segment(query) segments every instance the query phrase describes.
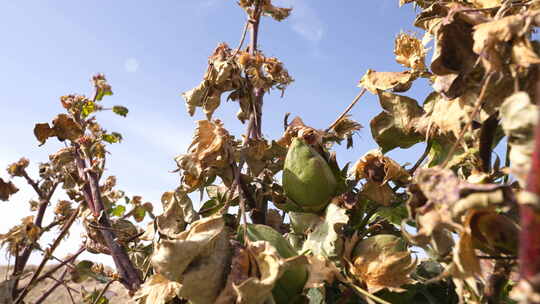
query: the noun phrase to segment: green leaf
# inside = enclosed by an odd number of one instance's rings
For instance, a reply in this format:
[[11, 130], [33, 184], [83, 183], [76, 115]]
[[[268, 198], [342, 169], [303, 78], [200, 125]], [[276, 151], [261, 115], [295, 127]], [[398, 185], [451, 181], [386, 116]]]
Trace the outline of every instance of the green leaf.
[[123, 106], [115, 105], [117, 106], [113, 106], [112, 111], [113, 109], [113, 112], [121, 116], [126, 117], [129, 111], [128, 108], [127, 108]]
[[124, 215], [126, 210], [126, 207], [122, 205], [116, 205], [112, 210], [111, 214], [114, 216], [120, 217]]
[[134, 218], [136, 222], [141, 222], [144, 218], [146, 214], [146, 210], [144, 207], [138, 206], [134, 208], [133, 213], [133, 218]]
[[96, 111], [96, 106], [94, 102], [90, 101], [89, 101], [84, 104], [83, 104], [81, 113], [83, 117], [84, 119], [92, 113]]
[[102, 139], [107, 142], [112, 144], [121, 142], [122, 138], [122, 136], [121, 134], [116, 132], [113, 132], [109, 134], [104, 134], [102, 135]]

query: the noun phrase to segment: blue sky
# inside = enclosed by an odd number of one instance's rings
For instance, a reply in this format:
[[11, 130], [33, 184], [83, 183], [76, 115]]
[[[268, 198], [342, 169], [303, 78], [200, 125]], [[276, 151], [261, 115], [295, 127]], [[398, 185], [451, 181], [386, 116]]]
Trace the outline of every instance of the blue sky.
[[[115, 95], [104, 99], [104, 105], [126, 105], [130, 111], [125, 119], [109, 113], [98, 114], [104, 128], [124, 134], [124, 143], [109, 147], [112, 155], [108, 161], [110, 172], [118, 177], [119, 186], [130, 195], [140, 195], [157, 205], [162, 192], [174, 189], [179, 184], [179, 175], [170, 173], [175, 167], [174, 156], [185, 152], [191, 139], [195, 120], [205, 118], [199, 111], [193, 118], [187, 114], [180, 93], [198, 85], [207, 65], [207, 58], [219, 42], [226, 42], [232, 47], [237, 46], [246, 15], [233, 1], [221, 0], [99, 1], [36, 1], [4, 1], [0, 7], [2, 47], [0, 51], [0, 101], [2, 108], [0, 119], [3, 127], [2, 146], [0, 150], [0, 169], [22, 156], [30, 157], [34, 177], [38, 162], [47, 160], [47, 156], [61, 146], [52, 139], [40, 148], [32, 133], [34, 123], [48, 122], [62, 110], [58, 97], [71, 93], [91, 94], [90, 77], [97, 72], [104, 73], [112, 86]], [[289, 19], [279, 23], [266, 17], [261, 24], [260, 47], [268, 56], [275, 56], [284, 62], [295, 81], [287, 90], [283, 100], [276, 91], [264, 99], [263, 133], [269, 140], [281, 137], [283, 116], [287, 112], [301, 116], [306, 124], [322, 129], [327, 127], [345, 108], [358, 93], [357, 83], [368, 68], [383, 71], [400, 71], [404, 69], [393, 60], [393, 39], [401, 31], [411, 31], [415, 13], [412, 6], [398, 7], [398, 0], [323, 1], [319, 0], [275, 0], [274, 4], [295, 8]], [[376, 146], [371, 137], [368, 121], [381, 111], [375, 96], [367, 94], [350, 113], [365, 127], [355, 139], [355, 149], [337, 148], [339, 163], [354, 161]], [[6, 231], [27, 213], [27, 200], [34, 196], [20, 180], [14, 179], [21, 190], [11, 201], [0, 203], [0, 233]], [[214, 116], [224, 121], [226, 128], [239, 137], [246, 127], [234, 118], [238, 104], [224, 102]], [[422, 151], [421, 146], [409, 150], [390, 152], [398, 161], [414, 163]], [[420, 79], [406, 95], [422, 101], [428, 92], [426, 82]], [[4, 170], [0, 177], [7, 178]]]

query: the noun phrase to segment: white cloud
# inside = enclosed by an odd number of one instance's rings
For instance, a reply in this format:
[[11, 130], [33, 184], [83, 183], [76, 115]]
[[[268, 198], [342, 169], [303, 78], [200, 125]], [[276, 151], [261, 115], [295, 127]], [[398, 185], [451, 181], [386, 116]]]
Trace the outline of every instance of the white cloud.
[[277, 0], [279, 1], [274, 1], [275, 5], [286, 7], [293, 7], [293, 11], [290, 17], [289, 17], [292, 29], [306, 40], [316, 43], [320, 41], [324, 37], [325, 31], [325, 26], [322, 20], [316, 11], [310, 6], [306, 0]]
[[129, 58], [125, 60], [124, 66], [125, 70], [130, 73], [134, 73], [138, 71], [139, 67], [139, 61], [135, 58]]

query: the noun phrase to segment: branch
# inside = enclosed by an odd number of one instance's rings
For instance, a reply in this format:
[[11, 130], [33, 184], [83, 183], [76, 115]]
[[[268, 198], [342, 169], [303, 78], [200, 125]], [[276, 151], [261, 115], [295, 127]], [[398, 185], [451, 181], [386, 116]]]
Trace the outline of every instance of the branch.
[[34, 283], [45, 266], [51, 255], [61, 242], [71, 227], [71, 226], [77, 217], [80, 210], [80, 206], [73, 214], [69, 219], [64, 226], [62, 230], [53, 243], [47, 250], [40, 264], [28, 283], [23, 290], [19, 295], [14, 303], [15, 304], [21, 303], [26, 295], [27, 295], [30, 289], [35, 285]]
[[37, 284], [43, 280], [48, 277], [50, 277], [58, 270], [62, 267], [68, 264], [73, 262], [80, 254], [86, 250], [87, 249], [83, 246], [75, 253], [68, 258], [52, 268], [41, 276], [35, 280], [34, 284]]
[[348, 113], [354, 106], [365, 93], [366, 93], [367, 89], [363, 88], [359, 94], [355, 97], [351, 103], [339, 117], [324, 131], [327, 132], [328, 132], [338, 124]]
[[[80, 177], [86, 181], [88, 187], [83, 188], [85, 198], [91, 199], [94, 209], [94, 216], [98, 218], [98, 222], [102, 227], [99, 229], [110, 251], [117, 270], [121, 278], [120, 282], [129, 290], [133, 291], [137, 290], [142, 283], [139, 273], [132, 263], [124, 248], [116, 242], [116, 236], [114, 232], [110, 230], [112, 227], [105, 209], [105, 205], [102, 199], [99, 186], [98, 175], [87, 165], [92, 163], [88, 156], [83, 160], [84, 154], [80, 149], [80, 147], [76, 147], [75, 158], [79, 174], [84, 174]], [[89, 201], [88, 205], [92, 205]]]
[[63, 280], [68, 271], [67, 268], [62, 274], [57, 282], [45, 292], [36, 300], [35, 304], [40, 304], [44, 302], [46, 298], [50, 296], [55, 290], [55, 289], [64, 284]]

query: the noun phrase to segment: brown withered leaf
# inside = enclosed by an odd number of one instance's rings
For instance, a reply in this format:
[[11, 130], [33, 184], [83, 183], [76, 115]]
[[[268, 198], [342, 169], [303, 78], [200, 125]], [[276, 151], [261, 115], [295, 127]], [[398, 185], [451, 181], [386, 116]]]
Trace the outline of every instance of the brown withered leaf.
[[472, 38], [473, 28], [471, 25], [459, 18], [453, 18], [452, 22], [441, 24], [436, 30], [434, 51], [431, 65], [431, 69], [434, 74], [442, 76], [452, 74], [468, 73], [474, 66], [477, 56], [473, 51], [473, 36]]
[[394, 202], [396, 197], [394, 193], [388, 184], [381, 184], [373, 180], [369, 180], [366, 184], [364, 184], [360, 193], [362, 195], [366, 197], [370, 200], [384, 206], [390, 206]]
[[473, 3], [475, 7], [480, 8], [491, 8], [496, 7], [501, 5], [502, 1], [503, 0], [472, 0], [472, 4]]
[[410, 71], [400, 72], [378, 72], [370, 69], [369, 68], [360, 81], [358, 86], [366, 88], [369, 91], [374, 94], [378, 94], [379, 90], [385, 91], [390, 90], [397, 92], [403, 92], [408, 90], [412, 85], [412, 83], [418, 76]]
[[407, 148], [423, 140], [422, 136], [413, 129], [415, 125], [425, 112], [414, 99], [407, 97], [386, 92], [379, 91], [378, 94], [380, 103], [384, 111], [371, 120], [370, 124], [372, 135], [374, 139], [384, 153], [398, 147], [403, 148]]
[[48, 123], [39, 123], [35, 125], [34, 130], [34, 134], [36, 138], [41, 143], [39, 144], [44, 144], [46, 140], [50, 137], [56, 136], [55, 135], [54, 130], [50, 127]]
[[352, 136], [364, 127], [361, 124], [351, 119], [350, 115], [346, 115], [341, 119], [329, 131], [324, 134], [324, 141], [333, 141], [339, 143], [343, 140], [347, 140], [347, 148], [352, 147]]
[[[375, 293], [383, 289], [387, 289], [396, 292], [402, 292], [406, 290], [400, 287], [414, 282], [409, 276], [416, 266], [416, 261], [413, 260], [410, 254], [406, 249], [405, 243], [399, 238], [393, 235], [384, 234], [380, 234], [360, 241], [348, 246], [350, 252], [346, 258], [349, 263], [348, 268], [350, 273], [356, 278], [367, 286], [367, 290], [371, 293]], [[348, 243], [353, 243], [356, 241], [353, 237]]]
[[77, 139], [83, 135], [83, 131], [79, 124], [66, 114], [59, 114], [53, 121], [53, 128], [55, 136], [61, 141], [63, 141], [66, 139], [73, 141]]
[[[461, 132], [463, 127], [467, 124], [474, 109], [474, 105], [476, 101], [477, 95], [473, 93], [468, 93], [452, 100], [448, 100], [443, 96], [436, 92], [432, 92], [427, 98], [424, 103], [424, 109], [425, 113], [418, 121], [414, 128], [419, 132], [428, 138], [440, 136], [452, 136], [452, 138], [458, 138]], [[473, 117], [476, 121], [481, 122], [480, 117]], [[488, 117], [483, 112], [483, 117]]]
[[210, 121], [206, 120], [198, 120], [192, 142], [188, 150], [187, 154], [180, 155], [175, 158], [179, 169], [183, 170], [182, 181], [188, 192], [200, 186], [212, 171], [219, 170], [228, 166], [232, 152], [231, 146], [233, 143], [228, 131], [223, 127], [223, 123], [219, 120]]
[[35, 125], [34, 130], [34, 134], [40, 143], [40, 144], [44, 144], [47, 139], [55, 136], [61, 141], [68, 139], [73, 141], [81, 137], [84, 133], [80, 125], [77, 123], [70, 117], [66, 114], [60, 114], [55, 117], [52, 123], [53, 127], [51, 128], [48, 123], [39, 123]]
[[[192, 202], [187, 193], [180, 188], [179, 188], [174, 191], [163, 193], [161, 200], [164, 210], [163, 214], [156, 217], [156, 223], [159, 233], [174, 238], [179, 233], [183, 231], [188, 224], [193, 222], [198, 219], [198, 215], [194, 209]], [[154, 236], [148, 236], [150, 241]]]
[[531, 160], [531, 156], [534, 149], [534, 127], [537, 122], [538, 112], [535, 105], [531, 103], [529, 95], [525, 92], [516, 92], [505, 100], [500, 109], [501, 124], [504, 131], [508, 138], [509, 145], [511, 146], [510, 154], [511, 171], [522, 186], [525, 185], [526, 178], [529, 171]]
[[406, 67], [410, 68], [415, 71], [422, 71], [426, 69], [425, 62], [426, 50], [420, 40], [413, 36], [405, 33], [400, 33], [395, 40], [394, 53], [396, 56], [396, 61]]
[[9, 182], [5, 182], [1, 177], [0, 179], [0, 200], [5, 201], [7, 201], [11, 195], [17, 192], [18, 192], [19, 189], [10, 181]]
[[41, 230], [38, 226], [34, 224], [34, 216], [28, 216], [21, 219], [21, 224], [15, 226], [11, 228], [8, 232], [4, 234], [0, 234], [0, 242], [1, 246], [7, 245], [9, 247], [7, 249], [10, 254], [14, 255], [19, 254], [18, 250], [20, 250], [21, 246], [31, 244], [37, 241], [37, 240], [41, 234]]
[[[164, 237], [154, 244], [154, 250], [151, 260], [152, 265], [157, 273], [163, 275], [166, 279], [182, 284], [178, 295], [194, 303], [207, 304], [214, 303], [225, 283], [225, 271], [229, 267], [232, 254], [228, 237], [229, 232], [222, 217], [211, 217], [199, 220], [193, 223], [189, 229], [180, 233], [170, 240]], [[205, 282], [205, 289], [200, 289], [200, 282]]]
[[504, 53], [502, 48], [504, 43], [509, 42], [510, 40], [522, 37], [530, 31], [530, 27], [534, 22], [535, 17], [540, 13], [538, 11], [532, 10], [522, 14], [511, 15], [488, 22], [482, 23], [474, 27], [474, 44], [473, 49], [476, 54], [481, 55], [482, 61], [484, 66], [488, 72], [498, 72], [502, 71], [504, 65], [503, 60]]
[[[519, 66], [528, 68], [531, 65], [540, 63], [540, 58], [535, 50], [531, 41], [527, 39], [522, 38], [517, 40], [513, 43], [512, 50], [512, 58], [513, 62]], [[538, 48], [538, 43], [534, 43]]]
[[171, 300], [177, 296], [179, 296], [179, 292], [182, 286], [180, 283], [169, 280], [163, 276], [159, 274], [155, 274], [150, 276], [132, 298], [137, 301], [141, 304], [167, 304]]
[[264, 14], [270, 16], [276, 20], [281, 21], [287, 18], [290, 14], [292, 10], [292, 8], [287, 8], [277, 7], [273, 5], [272, 4], [270, 0], [265, 0], [264, 2], [263, 0], [263, 5], [262, 9]]
[[306, 283], [305, 288], [320, 288], [325, 286], [325, 284], [332, 284], [335, 279], [340, 277], [340, 271], [334, 263], [327, 258], [323, 256], [319, 255], [308, 255], [309, 269], [309, 275], [308, 280]]
[[322, 145], [323, 132], [308, 126], [304, 124], [301, 118], [297, 116], [291, 122], [287, 127], [283, 136], [276, 142], [284, 147], [289, 147], [293, 139], [297, 137], [304, 139], [308, 144], [313, 145]]
[[308, 259], [304, 256], [299, 256], [283, 259], [276, 250], [269, 242], [263, 241], [256, 241], [248, 244], [247, 250], [254, 258], [258, 272], [258, 276], [251, 276], [245, 280], [238, 284], [232, 284], [237, 296], [237, 303], [248, 304], [263, 304], [272, 295], [272, 290], [281, 276], [284, 275], [285, 271], [296, 266], [305, 265]]
[[407, 182], [410, 177], [409, 173], [394, 160], [382, 154], [382, 152], [378, 149], [369, 151], [358, 160], [352, 168], [352, 169], [355, 174], [356, 179], [366, 178], [377, 182], [381, 184], [384, 184], [391, 180], [398, 181], [403, 183]]
[[8, 173], [12, 176], [22, 176], [25, 174], [24, 170], [28, 167], [29, 163], [29, 159], [22, 157], [16, 162], [9, 165], [7, 169]]

